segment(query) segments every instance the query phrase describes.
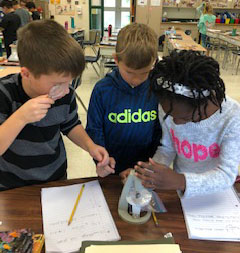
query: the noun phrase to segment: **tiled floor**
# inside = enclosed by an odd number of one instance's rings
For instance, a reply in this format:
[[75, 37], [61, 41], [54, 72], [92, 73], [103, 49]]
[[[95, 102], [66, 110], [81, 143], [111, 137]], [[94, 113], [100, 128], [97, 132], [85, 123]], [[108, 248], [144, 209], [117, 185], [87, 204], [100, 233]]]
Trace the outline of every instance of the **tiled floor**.
[[[87, 153], [73, 144], [66, 138], [64, 138], [65, 143], [67, 152], [68, 160], [68, 178], [90, 177], [96, 175], [95, 169], [95, 165], [92, 160], [88, 153]], [[90, 96], [93, 88], [95, 84], [98, 80], [98, 78], [96, 74], [90, 65], [89, 65], [87, 69], [84, 71], [81, 86], [77, 88], [77, 92], [87, 107], [88, 105]], [[238, 75], [232, 75], [232, 70], [230, 67], [227, 71], [221, 70], [221, 74], [226, 86], [227, 95], [232, 97], [240, 102], [240, 70]], [[79, 115], [84, 127], [86, 124], [86, 113], [83, 109], [79, 103]]]

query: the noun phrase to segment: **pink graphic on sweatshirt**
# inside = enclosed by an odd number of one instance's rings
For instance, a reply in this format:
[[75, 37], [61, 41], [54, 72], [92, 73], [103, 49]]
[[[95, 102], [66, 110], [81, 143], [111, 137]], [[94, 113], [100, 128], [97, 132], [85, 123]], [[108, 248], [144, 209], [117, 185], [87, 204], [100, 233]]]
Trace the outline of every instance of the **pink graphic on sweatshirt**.
[[209, 147], [204, 146], [204, 145], [193, 143], [192, 144], [190, 143], [186, 140], [180, 141], [176, 135], [175, 137], [174, 130], [172, 129], [169, 131], [171, 132], [172, 140], [174, 144], [176, 150], [178, 154], [183, 154], [185, 158], [190, 159], [191, 159], [193, 155], [194, 161], [194, 162], [198, 162], [201, 161], [206, 160], [209, 155], [211, 158], [215, 158], [219, 157], [220, 152], [220, 148], [218, 144], [216, 143], [211, 144]]

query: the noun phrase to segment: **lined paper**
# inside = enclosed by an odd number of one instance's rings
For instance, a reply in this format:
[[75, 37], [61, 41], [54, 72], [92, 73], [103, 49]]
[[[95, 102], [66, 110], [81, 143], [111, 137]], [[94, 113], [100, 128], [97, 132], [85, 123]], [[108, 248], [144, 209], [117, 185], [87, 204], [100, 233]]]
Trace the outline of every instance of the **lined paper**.
[[120, 238], [109, 209], [98, 181], [96, 180], [84, 184], [86, 185], [80, 201], [79, 202], [71, 224], [68, 227], [68, 220], [71, 214], [75, 202], [81, 188], [82, 184], [78, 184], [69, 186], [46, 188], [42, 189], [42, 209], [44, 233], [45, 237], [46, 252], [71, 252], [79, 250], [82, 241], [87, 240], [114, 241], [119, 240]]
[[216, 193], [204, 196], [200, 196], [187, 199], [181, 199], [182, 206], [189, 237], [189, 238], [194, 239], [218, 240], [223, 241], [240, 241], [240, 202], [238, 197], [234, 189], [232, 188]]

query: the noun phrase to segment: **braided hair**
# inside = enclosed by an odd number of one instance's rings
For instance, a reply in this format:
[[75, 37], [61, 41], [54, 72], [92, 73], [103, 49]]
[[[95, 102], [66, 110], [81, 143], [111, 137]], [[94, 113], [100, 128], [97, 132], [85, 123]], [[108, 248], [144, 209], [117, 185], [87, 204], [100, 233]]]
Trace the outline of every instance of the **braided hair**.
[[[160, 61], [156, 63], [154, 68], [149, 75], [150, 83], [150, 91], [156, 94], [160, 102], [165, 99], [169, 100], [170, 104], [170, 109], [166, 114], [165, 118], [170, 114], [173, 108], [173, 101], [176, 101], [189, 104], [193, 108], [192, 121], [195, 114], [197, 111], [201, 121], [203, 115], [200, 107], [204, 106], [204, 115], [207, 116], [206, 110], [209, 100], [214, 104], [219, 107], [221, 113], [221, 104], [225, 97], [225, 86], [223, 81], [220, 77], [219, 64], [213, 58], [203, 55], [198, 52], [190, 50], [188, 51], [184, 50], [179, 52], [173, 51], [169, 56], [165, 57]], [[183, 86], [188, 88], [191, 95], [190, 98], [181, 94], [177, 94], [175, 89], [174, 84], [182, 84]]]

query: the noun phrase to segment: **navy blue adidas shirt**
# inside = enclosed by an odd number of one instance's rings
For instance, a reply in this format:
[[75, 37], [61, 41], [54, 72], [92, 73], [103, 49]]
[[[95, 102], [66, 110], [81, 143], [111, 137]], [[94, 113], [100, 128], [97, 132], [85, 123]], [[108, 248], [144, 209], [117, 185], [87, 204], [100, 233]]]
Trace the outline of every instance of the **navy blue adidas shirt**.
[[148, 80], [138, 86], [133, 88], [124, 81], [120, 74], [118, 69], [115, 69], [103, 79], [98, 82], [94, 88], [91, 97], [88, 112], [86, 131], [95, 143], [105, 147], [109, 153], [110, 156], [116, 160], [116, 165], [115, 169], [117, 174], [126, 169], [131, 168], [139, 161], [147, 161], [149, 157], [153, 156], [160, 142], [161, 134], [161, 129], [158, 117], [158, 103], [156, 98], [152, 93], [149, 97], [149, 82]]

